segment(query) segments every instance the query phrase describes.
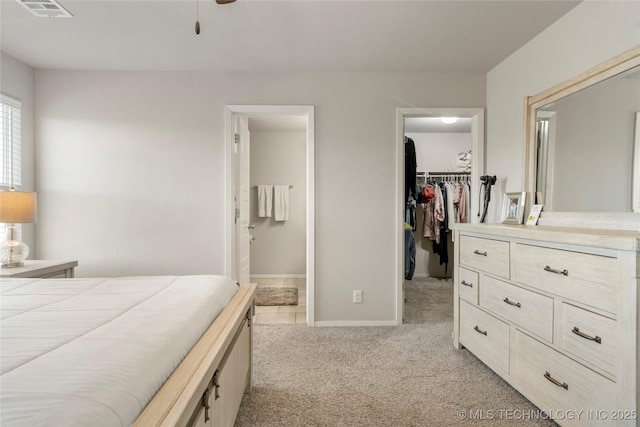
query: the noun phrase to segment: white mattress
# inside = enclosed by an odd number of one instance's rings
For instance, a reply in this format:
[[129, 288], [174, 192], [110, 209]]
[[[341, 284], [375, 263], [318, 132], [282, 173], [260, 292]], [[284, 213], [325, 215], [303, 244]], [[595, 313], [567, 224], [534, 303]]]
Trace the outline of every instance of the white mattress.
[[128, 426], [133, 422], [238, 289], [231, 279], [220, 276], [159, 276], [145, 277], [70, 279], [0, 279], [0, 426]]

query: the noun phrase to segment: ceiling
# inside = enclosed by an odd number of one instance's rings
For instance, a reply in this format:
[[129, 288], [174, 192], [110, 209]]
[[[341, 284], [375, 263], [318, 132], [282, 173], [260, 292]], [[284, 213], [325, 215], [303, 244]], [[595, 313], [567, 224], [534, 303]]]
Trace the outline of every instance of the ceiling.
[[[15, 0], [0, 0], [0, 38], [2, 51], [37, 69], [98, 70], [193, 70], [225, 72], [258, 71], [275, 71], [485, 73], [578, 4], [578, 1], [474, 0], [465, 1], [403, 0], [306, 1], [300, 0], [239, 0], [229, 5], [218, 5], [212, 0], [88, 0], [58, 0], [74, 18], [37, 18]], [[195, 35], [196, 9], [199, 16], [201, 35]]]

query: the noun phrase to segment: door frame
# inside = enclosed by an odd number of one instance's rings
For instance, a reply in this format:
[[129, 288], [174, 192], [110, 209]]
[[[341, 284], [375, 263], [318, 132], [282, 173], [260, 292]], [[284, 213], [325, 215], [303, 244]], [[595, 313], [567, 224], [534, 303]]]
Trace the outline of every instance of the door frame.
[[404, 119], [415, 117], [431, 117], [452, 116], [472, 119], [472, 142], [471, 146], [472, 154], [471, 189], [471, 222], [478, 222], [478, 217], [473, 214], [479, 211], [479, 200], [477, 196], [480, 186], [480, 176], [484, 174], [486, 168], [485, 161], [485, 108], [415, 108], [396, 108], [396, 115], [396, 222], [396, 260], [395, 264], [396, 290], [396, 324], [401, 326], [403, 319], [404, 299], [403, 294], [404, 264], [404, 202]]
[[315, 156], [314, 105], [225, 105], [225, 242], [225, 275], [232, 277], [236, 274], [233, 270], [236, 254], [234, 249], [235, 229], [234, 220], [235, 216], [233, 164], [234, 144], [234, 117], [238, 115], [252, 116], [266, 115], [270, 116], [297, 115], [306, 117], [306, 257], [306, 318], [308, 326], [313, 326], [315, 321], [314, 311], [315, 279]]

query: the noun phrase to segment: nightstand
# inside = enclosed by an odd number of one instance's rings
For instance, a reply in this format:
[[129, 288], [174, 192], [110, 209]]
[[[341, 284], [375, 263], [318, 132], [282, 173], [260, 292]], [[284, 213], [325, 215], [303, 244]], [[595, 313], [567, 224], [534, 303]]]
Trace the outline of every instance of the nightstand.
[[4, 268], [0, 268], [0, 277], [5, 278], [74, 278], [74, 268], [78, 265], [77, 261], [36, 260], [24, 260], [24, 267]]

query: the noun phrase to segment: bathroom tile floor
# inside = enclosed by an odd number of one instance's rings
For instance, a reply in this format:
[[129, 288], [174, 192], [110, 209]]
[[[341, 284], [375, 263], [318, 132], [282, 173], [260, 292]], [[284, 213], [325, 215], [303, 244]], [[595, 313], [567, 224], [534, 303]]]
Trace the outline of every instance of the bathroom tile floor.
[[298, 304], [285, 306], [256, 306], [255, 311], [254, 324], [306, 324], [306, 280], [303, 278], [255, 278], [251, 277], [251, 283], [258, 283], [258, 287], [265, 286], [277, 287], [278, 286], [296, 286], [298, 289]]

